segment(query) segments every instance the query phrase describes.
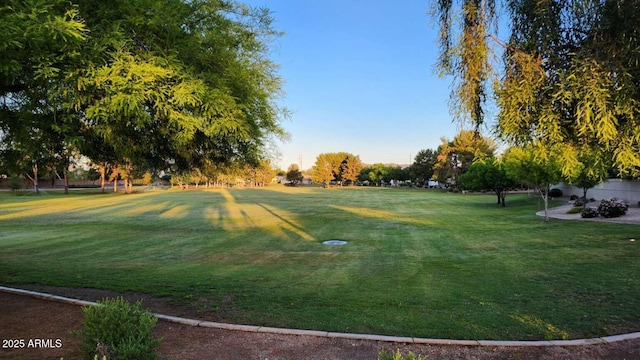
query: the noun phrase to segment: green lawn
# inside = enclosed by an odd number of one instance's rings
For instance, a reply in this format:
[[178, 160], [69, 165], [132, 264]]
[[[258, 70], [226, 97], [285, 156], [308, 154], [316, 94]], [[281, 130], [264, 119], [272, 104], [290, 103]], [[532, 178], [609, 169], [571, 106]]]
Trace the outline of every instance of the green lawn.
[[[508, 195], [506, 209], [495, 206], [495, 196], [447, 194], [433, 191], [366, 188], [325, 189], [276, 187], [264, 189], [174, 191], [162, 190], [126, 195], [74, 193], [68, 196], [52, 192], [37, 196], [16, 196], [9, 192], [0, 193], [0, 284], [36, 284], [132, 291], [206, 304], [206, 311], [216, 312], [219, 319], [236, 323], [321, 330], [437, 338], [529, 340], [592, 337], [640, 330], [640, 243], [627, 240], [640, 237], [640, 226], [557, 220], [545, 223], [535, 213], [542, 201], [526, 195]], [[329, 239], [347, 240], [346, 247], [330, 247], [321, 243]]]

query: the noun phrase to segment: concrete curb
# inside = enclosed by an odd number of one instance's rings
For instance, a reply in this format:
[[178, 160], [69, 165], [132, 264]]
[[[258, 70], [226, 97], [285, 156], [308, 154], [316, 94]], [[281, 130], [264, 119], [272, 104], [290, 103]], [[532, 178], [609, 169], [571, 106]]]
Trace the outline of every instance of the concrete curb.
[[[158, 319], [170, 322], [186, 325], [237, 331], [304, 336], [311, 336], [357, 340], [364, 340], [401, 343], [410, 343], [430, 345], [486, 346], [525, 347], [556, 346], [578, 346], [603, 344], [636, 339], [640, 339], [640, 332], [588, 339], [538, 341], [505, 341], [483, 340], [455, 340], [389, 336], [365, 334], [356, 334], [309, 330], [304, 330], [221, 323], [196, 320], [153, 313]], [[20, 289], [0, 286], [0, 291], [12, 294], [30, 296], [39, 299], [54, 301], [73, 305], [86, 306], [96, 305], [98, 303]]]

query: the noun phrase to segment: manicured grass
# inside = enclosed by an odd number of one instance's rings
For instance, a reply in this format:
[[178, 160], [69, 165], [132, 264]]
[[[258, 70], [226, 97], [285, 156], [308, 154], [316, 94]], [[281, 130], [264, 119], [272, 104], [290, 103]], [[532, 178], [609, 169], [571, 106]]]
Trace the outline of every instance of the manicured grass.
[[[36, 284], [132, 291], [170, 297], [176, 301], [200, 301], [223, 321], [270, 326], [437, 338], [527, 340], [592, 337], [640, 330], [640, 244], [627, 239], [640, 237], [640, 226], [557, 220], [546, 223], [534, 213], [541, 205], [540, 199], [523, 195], [508, 195], [506, 209], [495, 205], [494, 196], [451, 194], [432, 191], [367, 188], [326, 189], [277, 187], [264, 189], [153, 191], [135, 194], [89, 195], [75, 192], [68, 196], [52, 192], [39, 196], [15, 196], [10, 193], [0, 193], [0, 284]], [[321, 245], [325, 239], [345, 239], [349, 244], [338, 248]]]

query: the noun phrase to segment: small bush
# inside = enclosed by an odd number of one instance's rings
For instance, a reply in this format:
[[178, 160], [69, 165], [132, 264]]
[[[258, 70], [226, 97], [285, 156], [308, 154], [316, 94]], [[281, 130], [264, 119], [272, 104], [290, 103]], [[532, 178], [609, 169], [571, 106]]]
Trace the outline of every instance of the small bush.
[[424, 357], [420, 355], [417, 356], [411, 352], [410, 352], [406, 355], [402, 355], [399, 349], [394, 353], [387, 353], [384, 349], [379, 352], [378, 360], [427, 360], [427, 357]]
[[102, 357], [106, 356], [107, 359], [138, 359], [142, 360], [158, 358], [157, 349], [161, 340], [152, 338], [152, 330], [158, 319], [147, 310], [141, 308], [141, 302], [137, 302], [133, 305], [120, 298], [114, 299], [105, 299], [99, 302], [99, 305], [87, 307], [83, 309], [85, 315], [84, 324], [84, 329], [78, 332], [81, 342], [82, 351], [87, 359], [93, 359], [97, 353]]
[[567, 211], [567, 214], [576, 214], [581, 213], [583, 209], [582, 206], [576, 206]]
[[548, 194], [549, 197], [554, 198], [562, 197], [563, 193], [562, 190], [561, 190], [557, 188], [554, 188], [550, 190]]
[[582, 218], [593, 218], [598, 217], [599, 213], [597, 209], [589, 207], [587, 207], [582, 210], [581, 215]]
[[611, 218], [620, 216], [625, 215], [628, 209], [628, 204], [621, 200], [613, 198], [614, 199], [607, 200], [603, 199], [597, 209], [598, 213], [602, 216], [606, 218]]
[[579, 197], [579, 198], [573, 200], [574, 207], [575, 206], [582, 206], [589, 202], [588, 200], [583, 197]]
[[22, 189], [23, 185], [23, 182], [21, 178], [16, 176], [11, 176], [9, 179], [9, 189], [10, 187], [11, 191], [14, 191]]
[[571, 195], [569, 199], [572, 201], [574, 201], [578, 199], [579, 198], [578, 195], [572, 194], [574, 195]]

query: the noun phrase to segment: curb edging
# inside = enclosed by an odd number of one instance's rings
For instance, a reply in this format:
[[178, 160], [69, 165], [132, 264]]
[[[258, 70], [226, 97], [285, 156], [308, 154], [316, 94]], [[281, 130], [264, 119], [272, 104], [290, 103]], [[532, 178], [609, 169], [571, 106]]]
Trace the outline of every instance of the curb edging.
[[[211, 322], [153, 313], [158, 319], [184, 325], [236, 331], [263, 333], [286, 335], [313, 336], [331, 338], [337, 338], [353, 340], [364, 340], [401, 343], [409, 343], [429, 345], [485, 346], [526, 347], [557, 346], [573, 346], [596, 345], [636, 339], [640, 339], [640, 332], [631, 333], [587, 339], [563, 340], [525, 341], [468, 340], [461, 340], [403, 337], [379, 335], [343, 333], [335, 332], [268, 327]], [[24, 295], [39, 299], [54, 301], [67, 304], [83, 306], [97, 305], [97, 303], [55, 295], [20, 289], [0, 286], [1, 292], [17, 295]]]

